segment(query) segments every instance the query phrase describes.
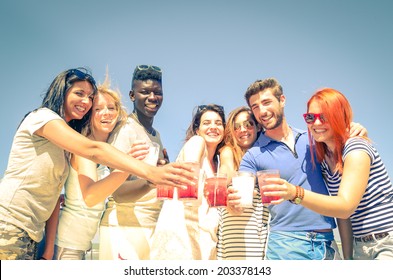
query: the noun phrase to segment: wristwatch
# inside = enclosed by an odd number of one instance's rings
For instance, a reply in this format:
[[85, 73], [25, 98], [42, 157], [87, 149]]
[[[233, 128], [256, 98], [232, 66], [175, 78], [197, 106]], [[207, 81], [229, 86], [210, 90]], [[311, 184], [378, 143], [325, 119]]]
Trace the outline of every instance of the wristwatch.
[[294, 204], [298, 204], [297, 205], [301, 204], [302, 201], [304, 197], [304, 189], [302, 187], [298, 186], [296, 186], [296, 192], [295, 197], [291, 200], [288, 201]]

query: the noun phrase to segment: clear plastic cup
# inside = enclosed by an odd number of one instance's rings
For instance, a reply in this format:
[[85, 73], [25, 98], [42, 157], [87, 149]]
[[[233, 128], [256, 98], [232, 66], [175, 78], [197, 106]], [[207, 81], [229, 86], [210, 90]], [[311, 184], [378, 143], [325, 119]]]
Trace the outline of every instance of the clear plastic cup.
[[247, 208], [248, 207], [252, 207], [253, 203], [254, 190], [256, 178], [254, 174], [252, 172], [242, 171], [239, 171], [235, 172], [232, 178], [232, 186], [236, 191], [237, 189], [237, 194], [241, 197], [240, 200], [240, 204], [239, 206]]
[[149, 146], [149, 152], [146, 156], [143, 161], [148, 164], [155, 166], [157, 165], [158, 160], [159, 156], [160, 146], [158, 143], [153, 142], [149, 142], [147, 143]]
[[205, 196], [210, 207], [226, 207], [227, 205], [227, 175], [224, 173], [216, 173], [211, 177], [206, 178], [205, 182], [204, 191]]
[[[197, 200], [198, 198], [198, 184], [194, 185], [188, 185], [187, 184], [186, 189], [183, 189], [177, 188], [177, 194], [178, 200]], [[200, 171], [200, 166], [199, 162], [186, 162], [188, 161], [185, 162], [191, 164], [194, 170], [194, 176], [198, 182], [199, 179]]]
[[266, 196], [264, 195], [262, 190], [261, 189], [262, 186], [266, 185], [265, 179], [268, 178], [280, 178], [280, 174], [278, 169], [270, 169], [266, 170], [261, 170], [257, 172], [258, 184], [259, 185], [262, 202], [262, 203], [266, 204], [270, 204], [272, 200], [277, 200], [281, 198], [280, 196]]
[[158, 185], [157, 188], [157, 199], [164, 200], [173, 199], [174, 191], [174, 187], [170, 186], [162, 186]]

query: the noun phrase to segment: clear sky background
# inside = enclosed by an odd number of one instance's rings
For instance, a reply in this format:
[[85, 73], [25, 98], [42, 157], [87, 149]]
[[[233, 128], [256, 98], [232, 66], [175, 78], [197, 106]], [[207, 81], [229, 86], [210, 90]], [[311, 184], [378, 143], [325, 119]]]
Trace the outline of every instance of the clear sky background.
[[155, 127], [160, 131], [164, 145], [168, 150], [170, 158], [174, 160], [182, 145], [186, 129], [190, 122], [193, 108], [198, 104], [215, 103], [223, 105], [228, 113], [237, 106], [246, 105], [243, 95], [248, 85], [258, 79], [276, 77], [282, 85], [288, 102], [285, 111], [290, 124], [295, 127], [306, 129], [302, 116], [306, 109], [306, 102], [313, 92], [320, 87], [333, 87], [344, 93], [352, 104], [355, 120], [367, 127], [370, 136], [381, 155], [392, 177], [393, 172], [392, 143], [392, 119], [393, 41], [393, 1], [337, 0], [287, 0], [197, 1], [153, 0], [149, 1], [119, 0], [106, 1], [0, 0], [0, 60], [1, 104], [0, 117], [2, 121], [0, 153], [0, 176], [4, 173], [14, 133], [25, 113], [39, 106], [42, 100], [42, 95], [56, 75], [66, 69], [81, 66], [89, 67], [97, 81], [103, 81], [107, 66], [114, 86], [121, 90], [125, 106], [131, 111], [132, 105], [128, 97], [132, 72], [136, 64], [152, 64], [160, 66], [163, 70], [164, 103], [155, 120]]

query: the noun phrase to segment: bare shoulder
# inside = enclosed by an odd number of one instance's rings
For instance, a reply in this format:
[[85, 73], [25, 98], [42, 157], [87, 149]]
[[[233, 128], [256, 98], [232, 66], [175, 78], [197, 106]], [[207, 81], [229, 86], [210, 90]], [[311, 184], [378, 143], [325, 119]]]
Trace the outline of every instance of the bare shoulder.
[[205, 146], [205, 141], [202, 136], [197, 135], [195, 135], [191, 137], [186, 143], [186, 145], [188, 145], [197, 146], [195, 145]]
[[220, 156], [223, 157], [233, 157], [233, 152], [232, 148], [228, 146], [224, 146], [221, 150], [220, 152]]
[[234, 154], [232, 148], [228, 146], [225, 146], [221, 149], [220, 154], [220, 159], [223, 164], [228, 163], [232, 163], [234, 160]]

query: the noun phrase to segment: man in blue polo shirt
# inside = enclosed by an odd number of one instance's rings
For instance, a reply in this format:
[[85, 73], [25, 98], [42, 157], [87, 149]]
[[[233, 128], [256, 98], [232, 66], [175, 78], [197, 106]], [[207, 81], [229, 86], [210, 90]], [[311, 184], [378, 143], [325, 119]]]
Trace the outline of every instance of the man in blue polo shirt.
[[[305, 189], [324, 194], [328, 194], [320, 169], [320, 165], [312, 166], [307, 132], [289, 126], [284, 115], [285, 99], [281, 85], [273, 78], [259, 80], [250, 85], [245, 94], [245, 98], [257, 120], [265, 130], [259, 137], [243, 158], [239, 170], [255, 172], [266, 169], [279, 169], [280, 177], [295, 185], [301, 186]], [[308, 260], [341, 259], [334, 239], [333, 230], [336, 226], [334, 218], [324, 216], [298, 205], [301, 201], [303, 195], [299, 193], [290, 201], [286, 201], [280, 204], [268, 206], [271, 215], [270, 230], [266, 254], [266, 259], [278, 259], [293, 260], [304, 259]]]

